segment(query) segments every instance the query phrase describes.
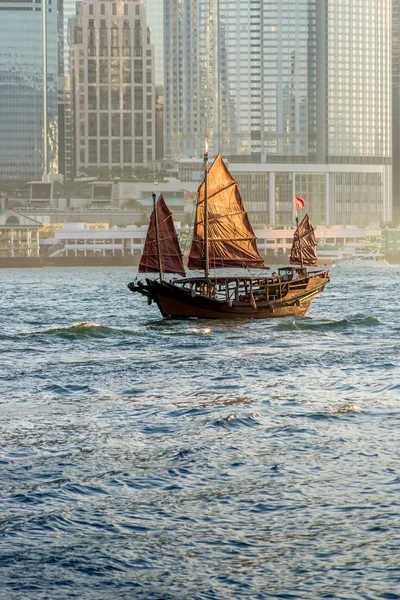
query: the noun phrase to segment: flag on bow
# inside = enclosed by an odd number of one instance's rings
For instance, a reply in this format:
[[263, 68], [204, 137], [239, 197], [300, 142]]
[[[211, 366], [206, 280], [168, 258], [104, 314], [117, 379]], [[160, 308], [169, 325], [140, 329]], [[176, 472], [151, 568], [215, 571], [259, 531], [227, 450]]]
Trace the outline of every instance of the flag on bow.
[[295, 208], [298, 209], [302, 209], [305, 207], [305, 203], [304, 199], [303, 199], [299, 197], [295, 196], [294, 198], [295, 202]]

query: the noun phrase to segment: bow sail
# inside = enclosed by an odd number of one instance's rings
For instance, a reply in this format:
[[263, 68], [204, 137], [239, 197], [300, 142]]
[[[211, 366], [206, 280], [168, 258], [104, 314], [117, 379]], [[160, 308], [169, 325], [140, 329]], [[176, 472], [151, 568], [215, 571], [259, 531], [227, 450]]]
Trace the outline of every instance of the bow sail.
[[[238, 188], [237, 182], [233, 179], [220, 155], [218, 155], [208, 173], [207, 211], [208, 215], [208, 243], [209, 263], [211, 268], [231, 268], [242, 267], [263, 268], [264, 262], [257, 249], [256, 239], [241, 197]], [[188, 265], [188, 269], [197, 270], [205, 269], [205, 241], [204, 220], [205, 186], [204, 182], [199, 186], [194, 230]]]
[[138, 270], [140, 272], [159, 272], [159, 255], [157, 242], [156, 219], [157, 218], [159, 248], [161, 260], [162, 271], [166, 273], [174, 273], [185, 277], [185, 271], [182, 259], [182, 253], [179, 244], [178, 238], [173, 221], [172, 215], [167, 206], [161, 194], [156, 205], [156, 214], [153, 209], [150, 219], [149, 226]]
[[290, 264], [300, 264], [306, 266], [314, 265], [317, 264], [316, 241], [313, 227], [307, 214], [298, 226], [293, 237], [293, 243], [291, 251], [290, 260]]

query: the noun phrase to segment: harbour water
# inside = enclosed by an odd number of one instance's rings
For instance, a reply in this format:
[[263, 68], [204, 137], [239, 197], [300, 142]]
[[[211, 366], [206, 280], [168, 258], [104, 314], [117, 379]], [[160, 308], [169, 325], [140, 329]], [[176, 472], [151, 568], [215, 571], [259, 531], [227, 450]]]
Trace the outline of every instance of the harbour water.
[[123, 599], [164, 600], [297, 598], [400, 599], [400, 357], [400, 269], [332, 271], [332, 282], [313, 303], [306, 318], [243, 322], [163, 321], [156, 308], [130, 293], [126, 286], [135, 274], [128, 268], [2, 270], [0, 293], [0, 398], [1, 410], [0, 485], [0, 598], [6, 600]]

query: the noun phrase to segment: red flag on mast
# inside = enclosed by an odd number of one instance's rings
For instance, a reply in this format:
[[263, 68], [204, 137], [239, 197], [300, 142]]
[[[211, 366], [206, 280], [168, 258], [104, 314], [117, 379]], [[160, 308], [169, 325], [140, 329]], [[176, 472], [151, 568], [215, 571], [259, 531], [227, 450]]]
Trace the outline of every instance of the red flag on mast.
[[295, 208], [298, 209], [302, 209], [305, 207], [305, 203], [304, 199], [303, 199], [299, 197], [295, 196], [294, 198], [295, 202]]

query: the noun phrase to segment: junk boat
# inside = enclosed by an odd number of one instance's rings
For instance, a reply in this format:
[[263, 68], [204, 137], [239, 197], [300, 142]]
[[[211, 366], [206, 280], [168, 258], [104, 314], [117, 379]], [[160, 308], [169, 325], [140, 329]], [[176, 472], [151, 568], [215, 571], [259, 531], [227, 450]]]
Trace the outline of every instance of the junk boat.
[[[146, 297], [149, 305], [155, 302], [164, 318], [184, 319], [189, 318], [216, 319], [264, 319], [305, 315], [313, 300], [325, 287], [329, 281], [329, 270], [309, 270], [308, 267], [317, 265], [316, 240], [308, 214], [299, 224], [296, 216], [297, 227], [294, 234], [289, 266], [278, 269], [277, 273], [265, 274], [268, 269], [258, 251], [256, 238], [239, 192], [238, 185], [228, 170], [221, 156], [217, 156], [209, 169], [207, 148], [204, 156], [204, 180], [198, 189], [194, 229], [188, 262], [188, 270], [203, 271], [202, 276], [186, 277], [182, 253], [172, 216], [161, 194], [158, 201], [153, 193], [154, 206], [139, 266], [138, 273], [158, 273], [158, 275], [129, 283], [129, 289]], [[237, 275], [211, 274], [211, 268], [214, 274], [217, 270], [237, 270]], [[167, 273], [181, 276], [168, 280], [164, 277]], [[245, 268], [250, 274], [239, 274]], [[259, 272], [251, 276], [249, 269]]]

